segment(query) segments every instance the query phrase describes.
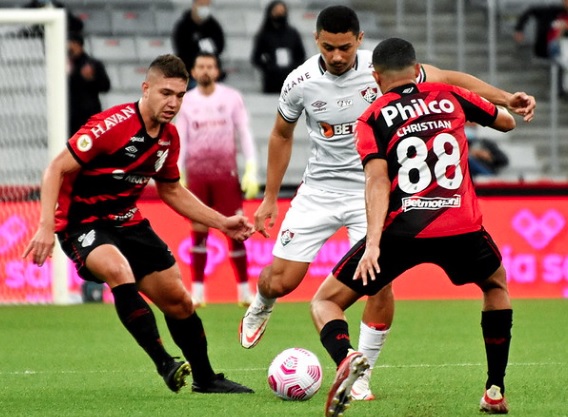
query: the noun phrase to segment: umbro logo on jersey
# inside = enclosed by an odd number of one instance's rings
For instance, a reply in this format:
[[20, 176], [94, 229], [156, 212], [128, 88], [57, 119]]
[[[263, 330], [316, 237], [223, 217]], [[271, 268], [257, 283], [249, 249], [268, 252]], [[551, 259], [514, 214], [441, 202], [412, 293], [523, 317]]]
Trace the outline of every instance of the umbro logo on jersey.
[[281, 233], [280, 240], [282, 245], [285, 246], [292, 240], [295, 234], [294, 232], [291, 232], [288, 228]]
[[137, 152], [139, 150], [136, 147], [131, 145], [131, 146], [126, 147], [125, 150], [128, 152], [133, 154]]
[[82, 247], [87, 247], [92, 245], [95, 240], [95, 230], [92, 230], [87, 233], [82, 235], [78, 238], [79, 243], [80, 242]]
[[369, 103], [373, 103], [376, 99], [378, 95], [378, 88], [376, 87], [368, 87], [364, 90], [361, 90], [360, 93], [363, 99]]
[[319, 100], [315, 102], [310, 105], [314, 108], [314, 112], [320, 112], [325, 111], [328, 109], [325, 107], [327, 104], [328, 103]]

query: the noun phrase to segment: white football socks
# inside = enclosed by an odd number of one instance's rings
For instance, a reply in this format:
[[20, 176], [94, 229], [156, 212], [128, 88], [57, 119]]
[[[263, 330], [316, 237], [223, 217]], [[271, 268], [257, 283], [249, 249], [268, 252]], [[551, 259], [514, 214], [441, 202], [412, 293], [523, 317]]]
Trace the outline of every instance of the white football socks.
[[364, 354], [368, 360], [371, 368], [373, 368], [378, 358], [386, 339], [390, 329], [384, 330], [377, 330], [370, 327], [363, 322], [360, 323], [360, 334], [359, 338], [358, 351]]

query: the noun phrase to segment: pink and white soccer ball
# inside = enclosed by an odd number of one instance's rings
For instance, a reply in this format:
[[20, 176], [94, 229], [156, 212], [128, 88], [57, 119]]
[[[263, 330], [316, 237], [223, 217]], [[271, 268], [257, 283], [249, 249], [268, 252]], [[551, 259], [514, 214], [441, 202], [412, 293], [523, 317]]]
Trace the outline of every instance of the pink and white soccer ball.
[[300, 348], [289, 348], [277, 355], [272, 362], [268, 371], [268, 383], [272, 391], [279, 397], [285, 400], [291, 400], [300, 401], [309, 399], [315, 395], [321, 387], [323, 374], [321, 365], [316, 355], [308, 350]]

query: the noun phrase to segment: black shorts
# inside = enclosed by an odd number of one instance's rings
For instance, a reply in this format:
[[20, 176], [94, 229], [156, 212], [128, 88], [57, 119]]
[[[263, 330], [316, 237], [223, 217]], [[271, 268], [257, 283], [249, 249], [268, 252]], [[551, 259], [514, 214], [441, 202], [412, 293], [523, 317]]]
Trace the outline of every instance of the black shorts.
[[353, 280], [353, 276], [360, 259], [365, 250], [365, 238], [354, 245], [351, 249], [338, 263], [333, 270], [334, 276], [343, 283], [360, 294], [373, 295], [408, 269], [423, 263], [432, 263], [439, 266], [443, 269], [454, 285], [463, 285], [469, 283], [480, 283], [492, 275], [499, 267], [501, 263], [501, 255], [490, 235], [484, 229], [476, 232], [447, 237], [433, 238], [417, 238], [397, 236], [385, 234], [381, 237], [379, 258], [378, 262], [382, 272], [378, 273], [375, 281], [368, 280], [367, 286], [363, 286], [361, 279]]
[[172, 253], [164, 241], [153, 231], [147, 219], [134, 226], [120, 227], [93, 225], [86, 225], [68, 232], [62, 232], [58, 234], [58, 238], [65, 253], [74, 263], [80, 277], [88, 281], [101, 282], [85, 267], [85, 261], [90, 252], [97, 247], [107, 243], [116, 246], [129, 262], [137, 282], [150, 273], [167, 269], [174, 265], [176, 261]]

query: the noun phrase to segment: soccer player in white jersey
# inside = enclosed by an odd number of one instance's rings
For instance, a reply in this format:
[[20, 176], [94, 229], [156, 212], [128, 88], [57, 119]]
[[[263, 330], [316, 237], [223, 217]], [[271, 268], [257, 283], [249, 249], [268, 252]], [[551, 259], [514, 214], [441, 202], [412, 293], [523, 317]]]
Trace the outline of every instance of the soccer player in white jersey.
[[[282, 180], [290, 159], [296, 122], [305, 111], [312, 152], [300, 186], [282, 223], [273, 251], [274, 258], [272, 264], [263, 269], [259, 278], [257, 295], [241, 321], [239, 332], [241, 345], [246, 348], [254, 347], [263, 335], [276, 299], [290, 293], [301, 283], [311, 263], [327, 239], [343, 226], [347, 228], [351, 245], [366, 234], [366, 222], [363, 169], [354, 144], [353, 128], [357, 119], [380, 93], [372, 75], [372, 51], [358, 50], [363, 38], [356, 13], [346, 6], [330, 6], [321, 11], [317, 18], [315, 39], [320, 51], [291, 73], [282, 88], [276, 119], [269, 141], [266, 185], [264, 199], [255, 214], [255, 229], [266, 237], [277, 216], [277, 200]], [[512, 94], [491, 86], [472, 76], [454, 71], [445, 71], [423, 64], [417, 81], [443, 82], [460, 86], [473, 91], [492, 102], [523, 116], [527, 122], [533, 119], [535, 104], [534, 97], [521, 93]], [[372, 368], [377, 359], [391, 325], [394, 312], [394, 298], [390, 284], [367, 301], [361, 322], [358, 350], [368, 358]], [[370, 370], [353, 385], [352, 395], [355, 400], [367, 400], [375, 398], [369, 388]]]

